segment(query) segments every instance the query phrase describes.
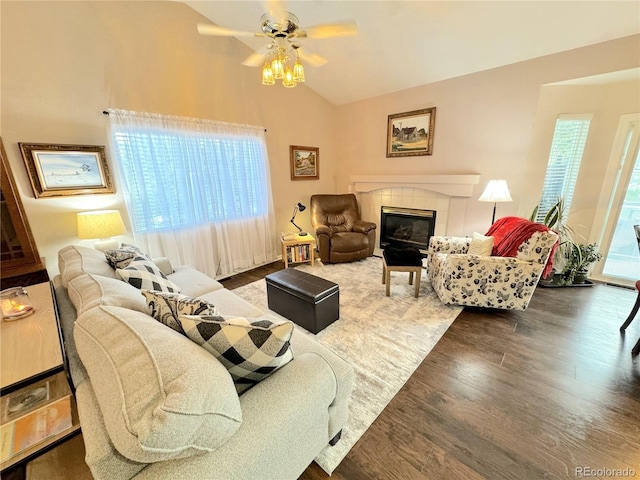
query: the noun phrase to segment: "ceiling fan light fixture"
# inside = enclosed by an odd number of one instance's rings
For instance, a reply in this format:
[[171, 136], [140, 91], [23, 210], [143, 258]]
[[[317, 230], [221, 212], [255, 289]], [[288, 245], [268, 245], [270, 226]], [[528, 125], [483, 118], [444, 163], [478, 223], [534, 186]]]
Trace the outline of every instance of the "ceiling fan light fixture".
[[273, 71], [269, 62], [267, 61], [264, 65], [262, 71], [262, 84], [265, 85], [273, 85], [275, 84], [275, 80], [274, 76]]
[[328, 60], [322, 56], [305, 51], [301, 56], [299, 49], [301, 45], [296, 39], [312, 38], [320, 39], [353, 36], [357, 34], [357, 27], [354, 21], [340, 23], [317, 25], [302, 30], [299, 26], [299, 19], [290, 12], [283, 10], [281, 6], [273, 6], [283, 0], [270, 0], [271, 9], [260, 18], [261, 27], [259, 32], [244, 31], [207, 24], [198, 24], [198, 32], [203, 35], [246, 37], [266, 37], [272, 42], [257, 50], [241, 63], [250, 67], [259, 67], [264, 60], [262, 71], [262, 85], [274, 85], [276, 80], [282, 80], [284, 86], [288, 88], [295, 87], [297, 83], [306, 82], [305, 74], [300, 55], [307, 66], [318, 67], [325, 64]]

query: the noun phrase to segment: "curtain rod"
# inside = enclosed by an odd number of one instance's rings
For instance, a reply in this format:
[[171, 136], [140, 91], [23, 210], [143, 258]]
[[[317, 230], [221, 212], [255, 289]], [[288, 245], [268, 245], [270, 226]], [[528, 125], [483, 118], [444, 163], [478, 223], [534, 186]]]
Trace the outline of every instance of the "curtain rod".
[[[109, 116], [109, 112], [106, 110], [104, 110], [102, 111], [103, 115]], [[267, 132], [267, 130], [265, 127], [264, 132]]]

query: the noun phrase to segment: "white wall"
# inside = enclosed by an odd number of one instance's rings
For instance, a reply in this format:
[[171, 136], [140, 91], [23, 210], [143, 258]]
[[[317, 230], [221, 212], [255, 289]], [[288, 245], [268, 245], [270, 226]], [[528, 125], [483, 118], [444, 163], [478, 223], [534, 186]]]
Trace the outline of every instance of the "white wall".
[[[499, 178], [507, 179], [514, 202], [498, 204], [497, 217], [508, 215], [528, 216], [539, 200], [550, 146], [549, 123], [555, 121], [554, 111], [562, 111], [567, 105], [558, 98], [547, 101], [546, 90], [542, 90], [544, 98], [540, 100], [542, 86], [552, 82], [640, 67], [640, 35], [617, 40], [418, 87], [339, 107], [336, 135], [338, 154], [342, 161], [338, 174], [338, 190], [346, 190], [351, 175], [395, 175], [460, 174], [479, 173], [482, 177], [471, 198], [457, 201], [449, 213], [450, 235], [467, 235], [474, 231], [485, 232], [489, 226], [493, 205], [476, 201], [488, 181]], [[433, 156], [386, 158], [387, 115], [436, 106], [436, 117]], [[595, 192], [599, 193], [598, 182], [602, 181], [598, 155], [610, 151], [613, 139], [611, 128], [615, 129], [621, 98], [616, 96], [599, 102], [600, 119], [594, 130], [603, 130], [594, 136], [590, 148], [594, 153], [586, 160], [589, 181], [581, 175], [579, 189], [576, 193], [576, 204], [587, 213], [591, 207], [582, 204]], [[627, 109], [639, 111], [640, 105], [637, 94], [626, 97]], [[588, 96], [576, 94], [585, 104], [575, 103], [570, 107], [581, 110], [591, 103]], [[588, 217], [579, 220], [590, 225]]]

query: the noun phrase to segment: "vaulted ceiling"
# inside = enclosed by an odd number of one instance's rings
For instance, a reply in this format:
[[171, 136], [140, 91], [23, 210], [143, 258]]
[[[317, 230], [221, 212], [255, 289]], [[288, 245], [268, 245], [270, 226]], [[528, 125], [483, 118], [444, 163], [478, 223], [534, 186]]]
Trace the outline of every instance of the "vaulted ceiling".
[[[481, 1], [345, 1], [311, 0], [286, 2], [283, 6], [299, 18], [302, 27], [354, 19], [358, 27], [358, 35], [354, 37], [323, 39], [303, 39], [301, 50], [322, 55], [330, 61], [318, 68], [307, 67], [307, 86], [332, 103], [340, 105], [446, 79], [640, 33], [640, 1]], [[261, 15], [269, 8], [268, 2], [248, 1], [216, 1], [194, 0], [184, 2], [217, 25], [247, 31], [259, 31]], [[238, 38], [254, 50], [269, 42], [267, 38]], [[256, 67], [256, 82], [260, 77], [260, 69]], [[202, 36], [202, 42], [212, 41], [210, 37]]]

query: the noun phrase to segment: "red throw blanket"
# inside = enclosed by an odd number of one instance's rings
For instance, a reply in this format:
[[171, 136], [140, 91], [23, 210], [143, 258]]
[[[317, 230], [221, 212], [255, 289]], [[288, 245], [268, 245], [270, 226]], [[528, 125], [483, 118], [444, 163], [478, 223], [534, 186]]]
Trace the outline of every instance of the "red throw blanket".
[[[510, 216], [501, 218], [494, 222], [485, 235], [494, 237], [494, 244], [492, 252], [493, 256], [515, 257], [520, 245], [531, 237], [536, 232], [545, 232], [550, 230], [547, 226], [538, 223], [532, 222], [524, 218]], [[555, 242], [546, 264], [542, 276], [544, 278], [551, 274], [553, 267], [553, 258], [559, 242]]]

